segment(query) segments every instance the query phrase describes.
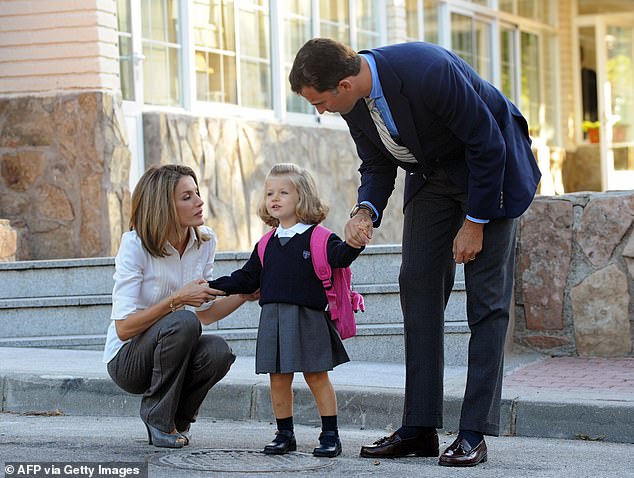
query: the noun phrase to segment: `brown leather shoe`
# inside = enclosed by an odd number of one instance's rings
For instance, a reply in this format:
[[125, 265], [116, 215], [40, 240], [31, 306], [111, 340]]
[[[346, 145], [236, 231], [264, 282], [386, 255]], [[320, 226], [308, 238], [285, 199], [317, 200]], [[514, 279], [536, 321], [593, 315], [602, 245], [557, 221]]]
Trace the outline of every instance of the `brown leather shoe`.
[[439, 459], [439, 465], [446, 466], [473, 466], [487, 461], [487, 449], [485, 441], [481, 440], [479, 444], [472, 448], [466, 439], [458, 437], [443, 453]]
[[439, 450], [438, 434], [434, 431], [422, 437], [403, 439], [395, 432], [391, 435], [378, 440], [372, 445], [362, 446], [360, 453], [360, 457], [373, 458], [391, 458], [404, 457], [408, 455], [412, 455], [424, 457], [434, 457], [438, 456]]

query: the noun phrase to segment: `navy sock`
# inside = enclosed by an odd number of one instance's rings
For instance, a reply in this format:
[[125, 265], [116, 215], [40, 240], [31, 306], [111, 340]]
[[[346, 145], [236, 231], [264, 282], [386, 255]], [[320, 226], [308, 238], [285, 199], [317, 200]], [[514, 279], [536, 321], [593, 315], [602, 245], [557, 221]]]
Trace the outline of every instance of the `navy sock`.
[[[276, 418], [277, 426], [278, 431], [283, 431], [281, 430], [293, 432], [294, 428], [293, 423], [293, 416], [290, 417], [279, 419]], [[277, 443], [283, 443], [291, 439], [288, 437], [283, 435], [277, 434], [273, 441]]]
[[321, 416], [322, 427], [322, 431], [333, 431], [338, 432], [337, 415], [332, 415], [334, 416]]
[[293, 417], [294, 416], [290, 416], [290, 417], [279, 419], [276, 418], [277, 428], [279, 430], [285, 430], [292, 431], [294, 430]]
[[484, 437], [482, 433], [476, 431], [466, 430], [460, 430], [458, 436], [459, 437], [465, 439], [469, 444], [472, 448], [477, 446], [483, 439]]
[[396, 430], [401, 439], [407, 439], [414, 438], [428, 434], [435, 431], [434, 427], [405, 426], [404, 426], [403, 426]]

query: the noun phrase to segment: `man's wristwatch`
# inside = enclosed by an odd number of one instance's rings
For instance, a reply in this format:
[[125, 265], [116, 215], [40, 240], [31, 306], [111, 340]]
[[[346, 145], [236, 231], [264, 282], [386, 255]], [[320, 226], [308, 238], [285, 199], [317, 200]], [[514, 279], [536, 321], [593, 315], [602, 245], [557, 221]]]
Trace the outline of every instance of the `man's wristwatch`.
[[352, 209], [350, 212], [350, 218], [354, 217], [359, 211], [359, 210], [364, 209], [368, 211], [369, 211], [371, 220], [375, 220], [374, 219], [375, 214], [373, 210], [369, 205], [365, 204], [356, 204]]

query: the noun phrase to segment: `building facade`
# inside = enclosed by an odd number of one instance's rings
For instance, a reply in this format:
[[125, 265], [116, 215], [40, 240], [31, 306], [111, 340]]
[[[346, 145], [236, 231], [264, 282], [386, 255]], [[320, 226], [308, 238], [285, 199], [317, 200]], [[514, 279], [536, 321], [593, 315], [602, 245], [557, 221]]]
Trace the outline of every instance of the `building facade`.
[[[430, 41], [453, 50], [517, 104], [527, 118], [543, 178], [539, 191], [546, 195], [583, 190], [631, 189], [634, 182], [634, 3], [630, 0], [227, 0], [0, 0], [0, 219], [9, 219], [19, 238], [17, 259], [113, 255], [126, 222], [130, 190], [149, 164], [175, 162], [191, 165], [199, 175], [208, 223], [218, 231], [221, 249], [249, 249], [265, 228], [255, 214], [264, 176], [273, 163], [292, 160], [312, 169], [332, 209], [327, 224], [339, 231], [356, 196], [358, 158], [344, 122], [338, 115], [318, 115], [308, 103], [291, 93], [286, 79], [296, 51], [307, 40], [318, 35], [338, 39], [358, 50], [402, 41]], [[400, 242], [402, 201], [397, 191], [375, 240], [379, 243]]]

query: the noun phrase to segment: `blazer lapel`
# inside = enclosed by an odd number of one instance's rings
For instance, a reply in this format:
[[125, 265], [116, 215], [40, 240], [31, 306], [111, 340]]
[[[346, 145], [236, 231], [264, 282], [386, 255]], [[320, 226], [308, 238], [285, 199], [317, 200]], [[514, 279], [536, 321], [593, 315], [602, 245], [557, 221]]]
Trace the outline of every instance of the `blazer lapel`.
[[421, 165], [426, 163], [422, 151], [416, 130], [416, 126], [412, 114], [408, 98], [401, 94], [401, 80], [394, 72], [387, 61], [383, 57], [380, 53], [374, 50], [362, 52], [365, 53], [370, 53], [374, 56], [383, 92], [386, 99], [400, 135], [401, 143], [409, 149]]

